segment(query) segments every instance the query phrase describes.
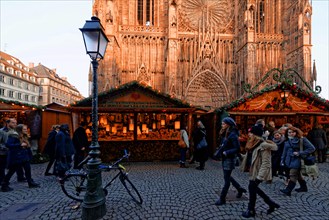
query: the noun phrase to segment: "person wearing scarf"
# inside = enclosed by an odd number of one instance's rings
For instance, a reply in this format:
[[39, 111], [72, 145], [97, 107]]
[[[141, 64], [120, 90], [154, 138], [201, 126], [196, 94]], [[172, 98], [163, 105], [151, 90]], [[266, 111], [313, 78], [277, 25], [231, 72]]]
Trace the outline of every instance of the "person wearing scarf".
[[272, 141], [268, 140], [266, 141], [262, 138], [263, 132], [262, 126], [256, 125], [250, 129], [249, 135], [249, 139], [246, 145], [247, 154], [242, 162], [241, 167], [242, 171], [249, 171], [249, 183], [248, 187], [249, 193], [249, 198], [248, 209], [241, 215], [246, 218], [254, 217], [256, 213], [255, 211], [255, 207], [257, 196], [258, 194], [269, 207], [266, 214], [270, 214], [281, 206], [271, 200], [269, 196], [263, 191], [259, 188], [259, 184], [264, 181], [272, 181], [271, 158], [271, 151], [277, 150], [277, 145]]
[[[302, 136], [303, 132], [299, 129], [295, 127], [289, 127], [287, 134], [287, 141], [285, 141], [283, 153], [281, 159], [281, 164], [285, 166], [290, 169], [290, 180], [287, 187], [284, 189], [280, 189], [281, 192], [288, 196], [291, 196], [291, 192], [295, 187], [298, 180], [300, 187], [294, 191], [301, 192], [306, 192], [308, 191], [306, 183], [301, 173], [301, 159], [306, 157], [314, 152], [315, 148], [310, 141], [306, 138]], [[303, 145], [301, 151], [300, 143], [301, 139]]]
[[237, 189], [238, 193], [236, 197], [241, 198], [243, 193], [247, 193], [246, 189], [242, 188], [238, 182], [231, 176], [232, 172], [235, 167], [237, 156], [239, 152], [240, 147], [240, 143], [238, 138], [239, 134], [235, 121], [230, 117], [225, 117], [222, 121], [221, 129], [219, 133], [220, 135], [220, 154], [222, 158], [222, 165], [224, 177], [224, 185], [221, 192], [220, 198], [216, 201], [215, 205], [224, 205], [226, 202], [226, 196], [228, 192], [231, 183]]

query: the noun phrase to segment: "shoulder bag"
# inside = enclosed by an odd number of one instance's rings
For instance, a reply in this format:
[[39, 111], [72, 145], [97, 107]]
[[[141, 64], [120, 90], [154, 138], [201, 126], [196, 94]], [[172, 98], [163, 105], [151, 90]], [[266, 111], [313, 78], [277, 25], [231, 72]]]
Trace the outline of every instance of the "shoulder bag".
[[186, 148], [187, 146], [184, 140], [183, 139], [183, 132], [181, 132], [180, 139], [178, 143], [178, 146], [181, 148]]
[[[319, 175], [319, 170], [317, 164], [314, 162], [308, 162], [313, 160], [312, 156], [308, 155], [305, 159], [301, 158], [301, 172], [303, 176], [304, 176], [312, 177], [314, 179], [318, 177]], [[303, 140], [304, 139], [300, 138], [300, 151], [303, 151]]]

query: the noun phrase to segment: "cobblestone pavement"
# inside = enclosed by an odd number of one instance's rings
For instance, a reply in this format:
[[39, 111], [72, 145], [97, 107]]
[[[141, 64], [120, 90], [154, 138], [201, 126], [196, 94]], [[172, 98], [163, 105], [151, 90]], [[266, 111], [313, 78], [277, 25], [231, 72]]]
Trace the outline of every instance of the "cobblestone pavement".
[[[177, 162], [130, 163], [125, 166], [129, 171], [130, 179], [140, 191], [144, 201], [142, 205], [134, 203], [119, 182], [110, 187], [106, 202], [107, 212], [103, 219], [193, 219], [197, 220], [206, 219], [243, 219], [240, 214], [247, 209], [247, 194], [240, 199], [236, 199], [232, 188], [230, 192], [231, 200], [227, 201], [226, 205], [218, 207], [214, 205], [223, 184], [223, 179], [220, 162], [209, 160], [204, 171], [195, 170], [196, 164], [192, 165], [187, 169], [178, 168]], [[36, 182], [41, 183], [41, 188], [29, 189], [26, 183], [16, 183], [16, 177], [12, 177], [11, 186], [15, 190], [7, 193], [0, 192], [0, 220], [18, 219], [81, 219], [81, 208], [75, 210], [71, 208], [77, 203], [65, 196], [54, 176], [43, 176], [46, 164], [32, 165], [33, 176]], [[261, 188], [275, 201], [282, 206], [270, 215], [266, 215], [267, 205], [258, 197], [256, 205], [256, 219], [307, 219], [322, 220], [329, 219], [329, 163], [319, 164], [321, 175], [317, 180], [306, 179], [310, 191], [306, 193], [293, 192], [291, 197], [283, 196], [278, 190], [285, 187], [283, 180], [278, 178], [274, 179], [272, 184], [261, 183]], [[248, 173], [243, 173], [236, 169], [232, 174], [246, 189], [248, 185]], [[103, 174], [103, 181], [109, 179], [111, 172]]]

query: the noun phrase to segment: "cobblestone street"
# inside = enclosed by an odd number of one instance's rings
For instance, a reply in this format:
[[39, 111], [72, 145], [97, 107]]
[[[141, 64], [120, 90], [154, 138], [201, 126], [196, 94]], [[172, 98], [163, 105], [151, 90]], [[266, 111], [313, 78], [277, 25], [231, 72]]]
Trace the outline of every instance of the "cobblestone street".
[[[107, 213], [102, 219], [193, 219], [197, 220], [204, 219], [243, 219], [240, 214], [247, 209], [248, 193], [240, 199], [236, 199], [232, 187], [226, 205], [218, 207], [214, 205], [223, 184], [221, 163], [213, 160], [208, 160], [205, 171], [195, 170], [196, 164], [191, 165], [188, 169], [178, 168], [178, 164], [174, 162], [130, 163], [125, 166], [129, 171], [130, 178], [141, 194], [144, 201], [141, 206], [133, 202], [119, 181], [109, 188], [109, 193], [106, 198]], [[17, 183], [15, 175], [12, 179], [10, 186], [15, 190], [7, 193], [0, 192], [0, 220], [17, 219], [81, 219], [81, 208], [77, 209], [72, 208], [76, 203], [65, 196], [54, 176], [43, 176], [46, 164], [32, 165], [32, 175], [36, 182], [41, 184], [41, 188], [29, 189], [26, 183]], [[261, 183], [261, 187], [273, 200], [282, 206], [270, 215], [266, 215], [267, 205], [258, 197], [256, 205], [256, 219], [307, 219], [322, 220], [329, 219], [329, 163], [320, 164], [320, 178], [313, 180], [306, 178], [309, 192], [305, 193], [293, 192], [291, 197], [285, 196], [278, 190], [285, 187], [283, 180], [275, 178], [272, 184]], [[232, 174], [247, 190], [248, 184], [248, 173], [242, 173], [237, 168]], [[110, 178], [111, 172], [103, 174], [103, 182]]]

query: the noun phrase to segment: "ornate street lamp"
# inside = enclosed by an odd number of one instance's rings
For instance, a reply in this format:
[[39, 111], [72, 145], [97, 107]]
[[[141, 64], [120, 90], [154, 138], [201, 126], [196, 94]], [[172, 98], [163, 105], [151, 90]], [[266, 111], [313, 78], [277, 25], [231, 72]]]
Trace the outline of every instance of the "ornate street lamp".
[[84, 198], [82, 206], [82, 219], [98, 219], [102, 217], [106, 214], [105, 195], [102, 188], [102, 181], [101, 170], [98, 168], [101, 163], [98, 139], [98, 88], [97, 75], [98, 61], [103, 59], [109, 39], [108, 40], [98, 17], [92, 17], [90, 21], [86, 21], [85, 25], [80, 30], [82, 33], [87, 54], [90, 56], [93, 69], [92, 96], [92, 137], [89, 155], [91, 158], [87, 164], [88, 171], [87, 186], [87, 192]]

